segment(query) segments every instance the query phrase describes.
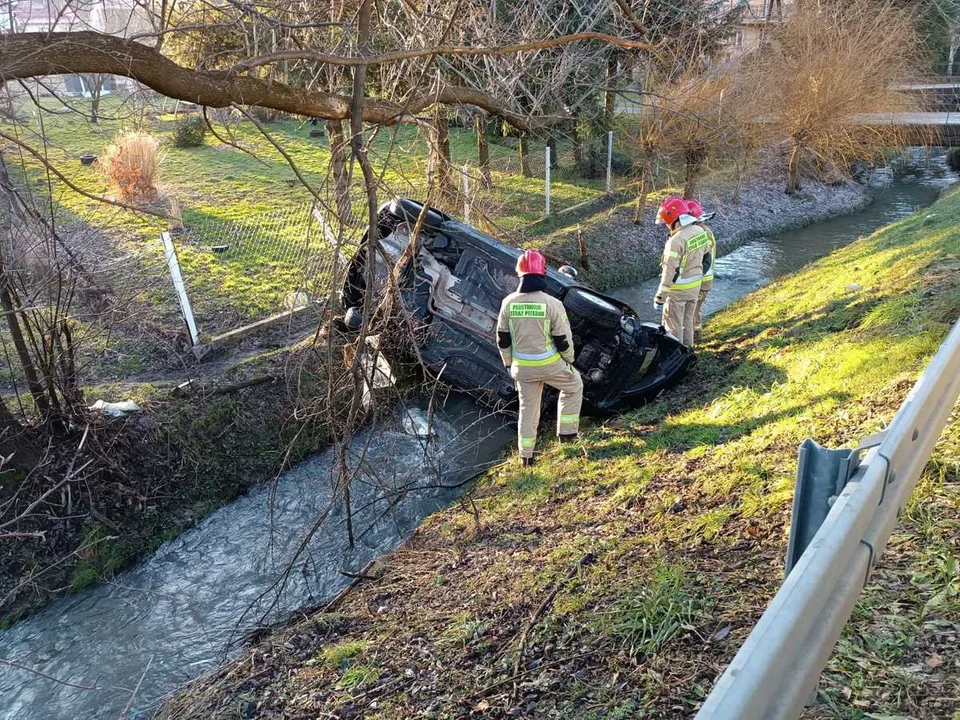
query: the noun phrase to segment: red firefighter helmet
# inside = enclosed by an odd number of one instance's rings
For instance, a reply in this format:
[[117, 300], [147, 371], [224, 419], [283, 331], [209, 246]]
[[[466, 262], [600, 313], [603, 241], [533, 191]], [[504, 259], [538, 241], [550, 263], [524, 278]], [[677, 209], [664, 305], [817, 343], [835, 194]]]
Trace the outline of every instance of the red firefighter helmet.
[[670, 227], [679, 220], [680, 216], [688, 212], [686, 201], [679, 197], [670, 197], [663, 201], [657, 213], [656, 224], [665, 224]]
[[698, 200], [694, 199], [687, 200], [687, 213], [695, 218], [700, 218], [705, 214], [702, 206]]
[[521, 276], [530, 274], [535, 275], [545, 275], [547, 268], [546, 260], [542, 254], [535, 250], [527, 250], [522, 253], [517, 262], [516, 269], [517, 275]]

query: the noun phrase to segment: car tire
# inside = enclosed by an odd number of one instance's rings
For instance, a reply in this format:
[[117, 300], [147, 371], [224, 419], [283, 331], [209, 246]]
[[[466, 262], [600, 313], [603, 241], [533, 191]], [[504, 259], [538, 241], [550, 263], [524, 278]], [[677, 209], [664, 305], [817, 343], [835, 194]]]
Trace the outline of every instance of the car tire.
[[358, 307], [351, 307], [346, 310], [344, 318], [344, 323], [348, 330], [354, 332], [359, 331], [363, 320], [362, 310]]
[[573, 287], [568, 291], [564, 298], [563, 303], [568, 312], [579, 316], [596, 327], [603, 329], [615, 329], [619, 327], [622, 314], [621, 310], [606, 300], [594, 294]]

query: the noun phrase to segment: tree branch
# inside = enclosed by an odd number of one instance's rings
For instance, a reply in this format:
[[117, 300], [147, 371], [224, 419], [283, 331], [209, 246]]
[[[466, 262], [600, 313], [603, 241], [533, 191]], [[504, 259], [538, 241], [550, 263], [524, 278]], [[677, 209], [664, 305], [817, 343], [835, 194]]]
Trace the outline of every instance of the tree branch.
[[492, 55], [502, 55], [531, 52], [591, 40], [598, 41], [625, 49], [655, 51], [655, 47], [648, 42], [636, 41], [594, 31], [585, 31], [578, 33], [521, 43], [496, 46], [445, 46], [397, 51], [368, 57], [346, 57], [302, 49], [275, 52], [247, 59], [234, 66], [233, 71], [239, 71], [286, 60], [308, 60], [326, 64], [346, 66], [373, 65], [385, 64], [398, 61], [443, 55], [469, 56]]
[[640, 19], [636, 15], [626, 0], [614, 0], [615, 3], [619, 8], [629, 23], [643, 36], [647, 36], [649, 32]]
[[[235, 103], [270, 108], [289, 113], [330, 120], [343, 120], [350, 117], [350, 99], [340, 95], [294, 87], [277, 82], [224, 71], [202, 71], [181, 66], [151, 47], [125, 39], [93, 32], [10, 33], [0, 36], [0, 81], [79, 73], [104, 73], [129, 77], [168, 97], [216, 108], [227, 107]], [[552, 126], [567, 119], [566, 113], [531, 117], [507, 109], [507, 100], [475, 88], [442, 83], [439, 87], [402, 102], [367, 99], [363, 107], [363, 121], [387, 126], [405, 120], [433, 104], [471, 104], [501, 118], [521, 131], [530, 132]], [[533, 49], [586, 39], [597, 39], [627, 47], [653, 47], [648, 44], [620, 39], [600, 33], [581, 33], [518, 47]], [[340, 58], [344, 64], [376, 63], [376, 55], [369, 58]], [[448, 47], [417, 51], [418, 56], [448, 52]], [[472, 52], [493, 53], [496, 49], [464, 48]]]

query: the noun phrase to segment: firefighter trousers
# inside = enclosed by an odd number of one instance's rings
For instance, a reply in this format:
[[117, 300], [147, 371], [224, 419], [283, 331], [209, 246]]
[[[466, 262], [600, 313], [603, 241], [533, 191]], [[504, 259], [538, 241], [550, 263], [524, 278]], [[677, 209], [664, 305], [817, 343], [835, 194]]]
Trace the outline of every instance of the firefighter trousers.
[[513, 366], [512, 373], [517, 385], [520, 407], [518, 427], [518, 441], [520, 456], [533, 458], [540, 416], [543, 387], [547, 385], [559, 391], [557, 426], [558, 435], [578, 434], [580, 413], [583, 397], [583, 383], [579, 373], [572, 365], [561, 359], [548, 365], [539, 367], [521, 367]]
[[699, 344], [702, 339], [702, 318], [701, 314], [703, 305], [708, 294], [712, 286], [704, 282], [700, 290], [696, 305], [694, 321], [694, 341]]
[[667, 331], [678, 339], [687, 347], [691, 349], [694, 347], [694, 328], [698, 296], [688, 299], [679, 299], [673, 294], [668, 293], [663, 310], [663, 324]]

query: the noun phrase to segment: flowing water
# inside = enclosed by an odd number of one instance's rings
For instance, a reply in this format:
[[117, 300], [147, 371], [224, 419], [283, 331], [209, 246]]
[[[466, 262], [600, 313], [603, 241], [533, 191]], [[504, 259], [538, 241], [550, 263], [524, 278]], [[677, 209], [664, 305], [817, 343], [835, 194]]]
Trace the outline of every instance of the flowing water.
[[[74, 688], [10, 666], [0, 666], [0, 718], [30, 720], [145, 717], [161, 696], [215, 665], [229, 643], [259, 625], [261, 618], [276, 620], [298, 608], [326, 602], [351, 581], [339, 569], [357, 572], [370, 560], [398, 546], [430, 513], [451, 503], [459, 494], [458, 486], [497, 458], [515, 433], [501, 418], [483, 413], [467, 398], [453, 397], [434, 415], [416, 407], [401, 411], [376, 432], [363, 431], [351, 443], [348, 464], [358, 470], [351, 487], [356, 546], [349, 549], [342, 503], [330, 505], [333, 452], [322, 452], [285, 473], [275, 485], [261, 485], [208, 517], [174, 541], [167, 543], [137, 568], [56, 603], [0, 635], [0, 657], [85, 689]], [[275, 584], [302, 546], [281, 593]], [[332, 510], [312, 538], [309, 531], [330, 506]]]
[[[231, 642], [262, 623], [300, 608], [326, 602], [350, 582], [340, 570], [357, 571], [370, 560], [398, 546], [428, 514], [452, 502], [459, 495], [459, 485], [498, 458], [515, 432], [500, 417], [484, 416], [469, 400], [454, 397], [433, 416], [416, 407], [397, 413], [384, 429], [360, 433], [349, 448], [348, 463], [359, 472], [354, 482], [356, 545], [348, 548], [342, 505], [331, 504], [332, 452], [320, 453], [282, 475], [277, 484], [259, 486], [166, 545], [135, 569], [62, 600], [0, 635], [0, 658], [57, 679], [0, 664], [0, 719], [34, 720], [144, 717], [163, 695], [215, 665]], [[942, 187], [957, 179], [938, 158], [930, 165], [905, 163], [884, 186], [882, 172], [876, 177], [875, 202], [859, 213], [747, 244], [720, 258], [706, 311], [713, 312], [760, 286], [933, 201]], [[656, 320], [651, 305], [656, 279], [612, 293], [633, 305], [645, 319]], [[314, 522], [330, 508], [326, 521], [311, 535]], [[276, 583], [287, 566], [291, 569], [280, 592]]]
[[[708, 315], [723, 308], [776, 278], [794, 271], [852, 241], [934, 202], [942, 189], [957, 181], [957, 174], [946, 168], [943, 154], [932, 155], [928, 166], [922, 151], [912, 151], [893, 169], [885, 168], [874, 172], [870, 180], [873, 202], [862, 210], [853, 214], [834, 218], [803, 229], [782, 233], [750, 242], [726, 254], [721, 247], [715, 270], [715, 283], [705, 302], [704, 313]], [[659, 322], [661, 317], [652, 305], [659, 279], [654, 278], [631, 286], [609, 291], [611, 295], [630, 304], [644, 321]]]

